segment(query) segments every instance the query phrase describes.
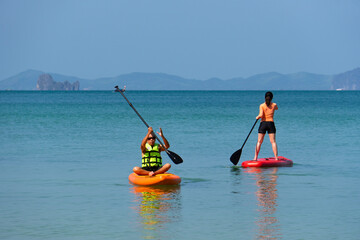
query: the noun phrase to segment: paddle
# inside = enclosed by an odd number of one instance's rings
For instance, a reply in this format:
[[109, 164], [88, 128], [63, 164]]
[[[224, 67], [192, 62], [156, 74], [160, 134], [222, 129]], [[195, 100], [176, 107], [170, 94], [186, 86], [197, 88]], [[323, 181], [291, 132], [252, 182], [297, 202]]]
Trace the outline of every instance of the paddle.
[[256, 120], [252, 127], [250, 131], [241, 148], [235, 152], [231, 155], [230, 160], [234, 165], [238, 165], [237, 164], [239, 161], [241, 156], [242, 150], [252, 131], [256, 124], [258, 120], [257, 118]]
[[[115, 86], [115, 92], [120, 92], [121, 94], [125, 99], [130, 106], [135, 112], [146, 126], [149, 128], [149, 126], [137, 111], [134, 107], [129, 101], [126, 97], [124, 93], [125, 91], [125, 86], [124, 89], [119, 89], [119, 87], [117, 86]], [[180, 156], [173, 152], [166, 149], [165, 150], [166, 152], [170, 158], [175, 164], [179, 164], [183, 162], [182, 158]], [[162, 142], [156, 135], [154, 132], [154, 135], [158, 141], [161, 145], [165, 146]]]

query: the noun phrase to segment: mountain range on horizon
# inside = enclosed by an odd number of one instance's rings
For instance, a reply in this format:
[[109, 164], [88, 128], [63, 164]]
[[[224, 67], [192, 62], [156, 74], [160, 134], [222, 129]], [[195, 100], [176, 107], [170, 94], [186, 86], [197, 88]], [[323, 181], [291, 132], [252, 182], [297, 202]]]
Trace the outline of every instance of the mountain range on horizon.
[[[356, 69], [335, 75], [327, 75], [302, 72], [290, 74], [284, 74], [273, 72], [259, 74], [246, 78], [239, 77], [225, 80], [217, 78], [211, 78], [207, 80], [200, 80], [183, 78], [178, 76], [162, 73], [145, 73], [139, 72], [124, 74], [114, 77], [99, 78], [90, 80], [81, 78], [54, 73], [47, 73], [57, 82], [68, 82], [73, 83], [77, 81], [80, 83], [80, 90], [113, 90], [115, 85], [122, 87], [126, 85], [128, 90], [333, 90], [337, 89], [346, 90], [360, 90], [360, 67]], [[0, 81], [0, 90], [37, 90], [37, 83], [39, 76], [45, 74], [45, 72], [34, 70], [28, 70]]]

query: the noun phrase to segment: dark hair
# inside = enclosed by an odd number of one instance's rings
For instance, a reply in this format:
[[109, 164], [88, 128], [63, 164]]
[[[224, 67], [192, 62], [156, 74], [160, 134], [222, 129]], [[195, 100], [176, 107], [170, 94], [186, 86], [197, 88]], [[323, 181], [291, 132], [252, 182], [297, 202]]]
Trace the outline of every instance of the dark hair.
[[267, 93], [266, 91], [265, 97], [265, 101], [267, 106], [269, 107], [272, 99], [273, 99], [273, 95], [272, 92], [268, 91]]

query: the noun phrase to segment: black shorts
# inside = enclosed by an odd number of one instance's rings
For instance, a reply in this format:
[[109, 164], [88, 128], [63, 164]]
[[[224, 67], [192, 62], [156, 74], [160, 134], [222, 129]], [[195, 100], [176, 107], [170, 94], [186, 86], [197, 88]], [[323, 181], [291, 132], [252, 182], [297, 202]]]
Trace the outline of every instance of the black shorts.
[[275, 134], [276, 132], [276, 128], [274, 122], [273, 122], [263, 121], [265, 122], [261, 122], [258, 130], [258, 133], [266, 134], [267, 131], [270, 134], [274, 133]]
[[148, 167], [142, 167], [143, 170], [150, 171], [150, 172], [153, 171], [154, 172], [161, 168], [161, 166], [156, 166], [152, 167], [146, 166]]

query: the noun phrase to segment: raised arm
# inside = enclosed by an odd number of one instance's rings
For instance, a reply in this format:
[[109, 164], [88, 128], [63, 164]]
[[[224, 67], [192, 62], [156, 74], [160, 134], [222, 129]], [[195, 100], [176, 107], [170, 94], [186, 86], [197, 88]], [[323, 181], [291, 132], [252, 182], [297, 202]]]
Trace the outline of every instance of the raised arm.
[[145, 147], [150, 134], [154, 131], [153, 130], [152, 127], [149, 127], [148, 129], [148, 133], [146, 135], [143, 139], [141, 143], [141, 147], [139, 148], [141, 148], [141, 152], [144, 153], [146, 151], [146, 147]]
[[156, 132], [162, 137], [164, 144], [164, 146], [160, 145], [160, 149], [161, 151], [165, 151], [166, 148], [167, 150], [170, 146], [169, 142], [168, 141], [164, 136], [161, 128], [160, 127], [160, 132]]

